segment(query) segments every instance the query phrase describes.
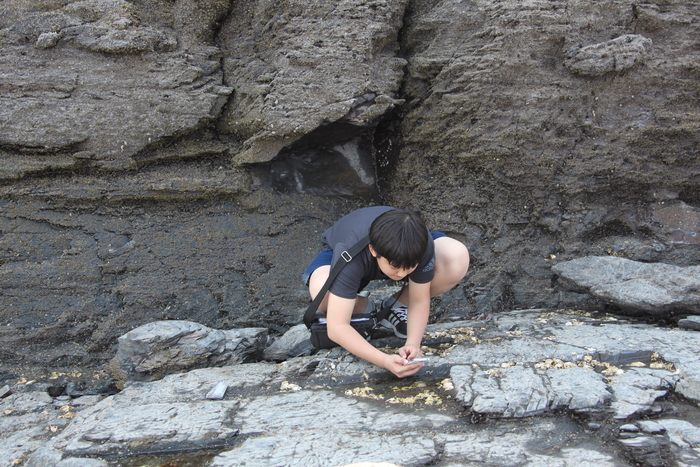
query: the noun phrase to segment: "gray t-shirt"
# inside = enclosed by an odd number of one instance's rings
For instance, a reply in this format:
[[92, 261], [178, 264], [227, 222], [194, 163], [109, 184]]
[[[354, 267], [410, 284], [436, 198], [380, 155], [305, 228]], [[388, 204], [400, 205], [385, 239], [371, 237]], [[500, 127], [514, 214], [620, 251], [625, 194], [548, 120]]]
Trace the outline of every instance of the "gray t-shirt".
[[[333, 265], [339, 260], [342, 252], [350, 248], [361, 239], [368, 235], [372, 222], [379, 216], [385, 212], [395, 208], [380, 206], [359, 209], [341, 218], [331, 227], [322, 234], [323, 247], [333, 250]], [[389, 279], [381, 272], [376, 259], [372, 255], [368, 247], [364, 247], [340, 272], [329, 289], [332, 293], [342, 298], [355, 298], [363, 282], [380, 279]], [[427, 249], [416, 269], [408, 276], [414, 283], [428, 283], [434, 278], [434, 244], [432, 238], [429, 234]]]

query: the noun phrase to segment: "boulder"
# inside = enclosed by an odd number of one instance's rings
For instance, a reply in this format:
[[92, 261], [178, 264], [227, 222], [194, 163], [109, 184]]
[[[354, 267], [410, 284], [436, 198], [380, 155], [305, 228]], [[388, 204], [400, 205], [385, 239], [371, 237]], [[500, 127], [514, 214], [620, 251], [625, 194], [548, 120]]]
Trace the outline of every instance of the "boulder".
[[263, 354], [263, 358], [267, 360], [278, 361], [283, 361], [287, 360], [291, 357], [299, 355], [293, 355], [293, 350], [302, 343], [309, 340], [310, 334], [308, 329], [305, 324], [299, 324], [291, 328], [264, 350]]
[[644, 263], [613, 256], [597, 256], [577, 259], [558, 263], [552, 267], [552, 271], [559, 276], [559, 282], [567, 289], [582, 293], [587, 293], [604, 303], [615, 306], [625, 313], [663, 318], [676, 314], [700, 312], [700, 266], [683, 267], [660, 263]]
[[267, 328], [251, 328], [221, 331], [212, 329], [200, 324], [181, 320], [152, 322], [134, 329], [119, 338], [117, 353], [109, 368], [114, 378], [122, 383], [126, 381], [150, 381], [161, 378], [166, 375], [198, 368], [224, 365], [250, 361], [260, 356], [267, 339]]
[[693, 330], [700, 331], [700, 316], [689, 316], [686, 318], [679, 320], [678, 324], [680, 328]]

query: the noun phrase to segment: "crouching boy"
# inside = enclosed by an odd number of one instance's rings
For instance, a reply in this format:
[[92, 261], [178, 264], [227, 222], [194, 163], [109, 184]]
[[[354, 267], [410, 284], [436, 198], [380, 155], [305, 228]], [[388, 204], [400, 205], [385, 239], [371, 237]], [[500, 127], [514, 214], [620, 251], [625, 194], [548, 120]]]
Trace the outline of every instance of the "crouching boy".
[[[429, 318], [430, 299], [449, 290], [458, 284], [466, 274], [469, 266], [469, 252], [462, 243], [439, 232], [429, 232], [419, 215], [408, 209], [397, 209], [383, 206], [359, 209], [341, 218], [322, 235], [323, 250], [311, 263], [304, 273], [304, 280], [308, 287], [312, 300], [318, 294], [329, 276], [331, 268], [340, 258], [340, 254], [369, 234], [369, 245], [361, 251], [339, 272], [319, 306], [319, 311], [326, 313], [328, 337], [353, 354], [390, 371], [400, 378], [413, 375], [423, 367], [422, 363], [407, 364], [421, 355], [420, 345]], [[398, 281], [408, 277], [408, 284], [398, 297], [388, 297], [381, 306], [391, 306], [391, 312], [379, 323], [395, 332], [397, 336], [406, 339], [398, 354], [387, 354], [375, 348], [350, 325], [351, 314], [374, 310], [375, 304], [370, 300], [357, 294], [372, 280], [389, 279]]]

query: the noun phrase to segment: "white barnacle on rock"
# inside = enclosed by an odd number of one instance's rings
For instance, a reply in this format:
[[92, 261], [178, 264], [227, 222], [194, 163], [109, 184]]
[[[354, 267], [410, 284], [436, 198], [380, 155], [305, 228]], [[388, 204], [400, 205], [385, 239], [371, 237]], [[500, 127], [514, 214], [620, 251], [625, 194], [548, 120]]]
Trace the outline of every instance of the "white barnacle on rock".
[[287, 381], [283, 381], [280, 386], [280, 390], [283, 391], [297, 391], [301, 390], [301, 386], [291, 383]]
[[36, 47], [45, 49], [53, 47], [57, 44], [61, 37], [59, 33], [55, 32], [47, 32], [39, 35], [35, 44]]

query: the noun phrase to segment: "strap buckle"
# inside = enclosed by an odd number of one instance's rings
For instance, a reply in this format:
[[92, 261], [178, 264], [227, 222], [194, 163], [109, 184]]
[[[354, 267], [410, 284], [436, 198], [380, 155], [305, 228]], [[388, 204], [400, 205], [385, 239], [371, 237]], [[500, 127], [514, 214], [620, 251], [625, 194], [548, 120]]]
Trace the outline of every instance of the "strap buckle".
[[344, 260], [348, 263], [352, 260], [352, 256], [346, 251], [343, 251], [340, 256], [341, 256], [343, 260]]

